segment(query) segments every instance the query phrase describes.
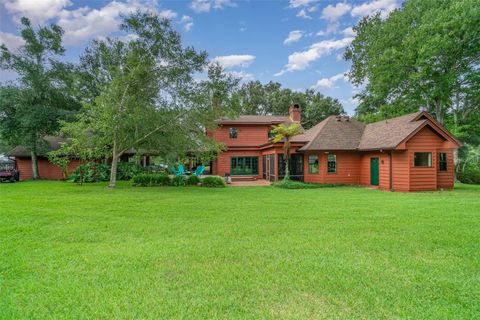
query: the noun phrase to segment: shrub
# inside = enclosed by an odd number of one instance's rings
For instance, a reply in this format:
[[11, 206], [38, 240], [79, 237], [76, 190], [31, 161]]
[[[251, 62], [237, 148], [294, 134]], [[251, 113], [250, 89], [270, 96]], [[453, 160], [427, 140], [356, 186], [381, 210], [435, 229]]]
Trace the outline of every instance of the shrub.
[[142, 173], [144, 174], [139, 174], [134, 176], [132, 180], [133, 180], [133, 185], [136, 186], [168, 186], [172, 184], [172, 180], [168, 175], [164, 174], [148, 174]]
[[208, 176], [202, 179], [202, 186], [206, 187], [217, 188], [225, 187], [225, 183], [223, 178], [218, 176]]
[[135, 163], [131, 162], [119, 162], [117, 165], [117, 180], [131, 180], [134, 176], [139, 174], [143, 172], [143, 168], [139, 165]]
[[201, 180], [198, 176], [194, 175], [190, 175], [190, 177], [189, 175], [186, 181], [187, 185], [194, 185], [194, 186], [199, 184], [200, 182], [201, 184]]
[[333, 187], [337, 185], [327, 184], [321, 184], [307, 183], [289, 180], [281, 180], [283, 181], [276, 182], [271, 185], [278, 188], [289, 189], [314, 189], [318, 188]]
[[172, 185], [175, 186], [186, 186], [187, 182], [187, 178], [185, 176], [179, 175], [181, 176], [174, 176], [172, 180]]
[[460, 182], [468, 184], [480, 184], [480, 168], [479, 168], [475, 166], [468, 166], [461, 172], [457, 173], [457, 178]]
[[110, 168], [102, 163], [90, 162], [78, 166], [72, 173], [68, 179], [68, 181], [72, 181], [78, 183], [88, 183], [105, 181], [109, 181], [110, 172]]

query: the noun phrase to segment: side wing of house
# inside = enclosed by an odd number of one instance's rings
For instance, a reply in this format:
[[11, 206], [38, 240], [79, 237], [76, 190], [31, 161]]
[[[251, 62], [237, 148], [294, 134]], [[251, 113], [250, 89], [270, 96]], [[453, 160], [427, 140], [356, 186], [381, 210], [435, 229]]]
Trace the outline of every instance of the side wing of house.
[[446, 134], [438, 129], [434, 124], [427, 122], [427, 124], [421, 128], [398, 146], [393, 155], [393, 164], [392, 171], [394, 184], [392, 189], [400, 191], [422, 191], [442, 189], [451, 189], [454, 185], [454, 152], [459, 146], [456, 141], [452, 139]]

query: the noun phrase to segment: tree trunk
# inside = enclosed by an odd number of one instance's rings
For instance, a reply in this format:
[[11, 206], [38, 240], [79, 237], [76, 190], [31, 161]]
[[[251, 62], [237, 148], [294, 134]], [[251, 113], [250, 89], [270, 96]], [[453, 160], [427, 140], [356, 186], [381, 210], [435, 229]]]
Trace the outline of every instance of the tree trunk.
[[288, 147], [285, 151], [285, 172], [284, 181], [290, 180], [289, 163], [290, 158], [289, 155], [289, 150]]
[[39, 179], [38, 161], [36, 152], [36, 148], [33, 148], [31, 151], [32, 172], [32, 177], [34, 180]]
[[115, 188], [116, 184], [117, 166], [119, 155], [117, 155], [114, 151], [113, 153], [111, 167], [111, 172], [110, 177], [109, 188]]

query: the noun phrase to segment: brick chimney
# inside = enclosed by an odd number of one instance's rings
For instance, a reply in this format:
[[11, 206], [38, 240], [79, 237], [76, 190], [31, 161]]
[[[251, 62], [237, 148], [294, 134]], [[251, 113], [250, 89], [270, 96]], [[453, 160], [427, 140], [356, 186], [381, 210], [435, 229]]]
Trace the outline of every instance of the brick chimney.
[[301, 119], [301, 110], [299, 105], [297, 104], [295, 104], [289, 107], [289, 115], [290, 119], [294, 122], [298, 122], [299, 123]]

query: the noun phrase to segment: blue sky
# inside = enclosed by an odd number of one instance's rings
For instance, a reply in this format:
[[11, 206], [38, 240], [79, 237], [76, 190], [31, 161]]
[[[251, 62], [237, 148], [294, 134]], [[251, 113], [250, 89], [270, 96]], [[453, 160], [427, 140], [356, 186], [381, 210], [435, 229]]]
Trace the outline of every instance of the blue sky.
[[[165, 17], [172, 19], [174, 26], [181, 34], [186, 45], [192, 45], [199, 50], [206, 50], [211, 60], [219, 61], [226, 70], [240, 77], [245, 81], [255, 79], [262, 82], [275, 81], [294, 90], [313, 88], [325, 94], [339, 99], [348, 113], [352, 114], [357, 103], [352, 97], [358, 89], [352, 86], [344, 75], [350, 65], [341, 58], [345, 48], [355, 36], [351, 27], [355, 25], [361, 17], [379, 11], [385, 16], [400, 5], [401, 0], [331, 1], [307, 0], [270, 1], [202, 0], [176, 1], [148, 0], [102, 0], [90, 1], [60, 0], [0, 0], [0, 41], [13, 50], [21, 45], [22, 41], [18, 34], [19, 17], [28, 15], [35, 24], [58, 23], [65, 31], [64, 43], [67, 50], [65, 60], [75, 62], [91, 39], [112, 36], [129, 37], [118, 32], [120, 15], [139, 9], [153, 10]], [[1, 71], [0, 80], [12, 80], [13, 74]]]

